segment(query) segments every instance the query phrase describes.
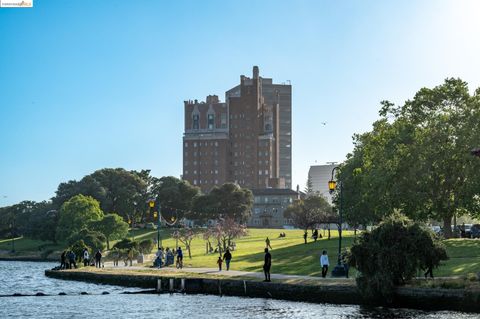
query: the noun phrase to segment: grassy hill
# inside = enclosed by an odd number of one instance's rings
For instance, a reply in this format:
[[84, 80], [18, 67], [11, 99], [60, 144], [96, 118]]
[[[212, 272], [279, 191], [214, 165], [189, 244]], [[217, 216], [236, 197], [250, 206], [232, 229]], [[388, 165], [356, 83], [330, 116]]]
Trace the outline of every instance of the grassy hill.
[[[279, 273], [317, 276], [320, 274], [319, 257], [322, 250], [327, 250], [332, 266], [336, 263], [336, 257], [338, 250], [338, 232], [332, 231], [332, 237], [329, 241], [326, 236], [315, 243], [310, 239], [308, 244], [303, 244], [303, 230], [256, 229], [250, 229], [247, 237], [236, 240], [236, 250], [232, 252], [233, 257], [231, 268], [236, 270], [257, 271], [262, 271], [263, 257], [263, 252], [267, 235], [271, 241], [273, 262], [272, 273]], [[462, 239], [444, 240], [450, 259], [434, 272], [434, 276], [457, 276], [469, 273], [480, 272], [480, 240]], [[192, 259], [185, 257], [184, 262], [187, 267], [207, 267], [212, 268], [216, 267], [216, 261], [218, 254], [206, 254], [205, 242], [200, 236], [192, 240]], [[32, 255], [38, 255], [42, 252], [62, 249], [62, 245], [53, 245], [43, 242], [21, 238], [16, 240], [15, 244], [17, 256]], [[148, 238], [156, 238], [158, 233], [154, 230], [134, 230], [130, 232], [130, 237], [140, 240]], [[163, 247], [175, 247], [175, 241], [170, 235], [171, 231], [164, 229], [161, 234]], [[11, 248], [11, 240], [0, 240], [0, 251], [4, 251], [0, 257], [6, 255]], [[354, 240], [353, 232], [346, 231], [344, 235], [343, 246], [348, 248]], [[286, 233], [286, 238], [278, 238], [281, 231]]]

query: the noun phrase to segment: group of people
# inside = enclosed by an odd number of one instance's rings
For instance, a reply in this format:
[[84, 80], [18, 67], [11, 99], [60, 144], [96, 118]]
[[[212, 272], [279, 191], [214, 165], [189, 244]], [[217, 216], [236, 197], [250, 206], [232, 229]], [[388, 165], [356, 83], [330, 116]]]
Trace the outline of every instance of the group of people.
[[[61, 265], [60, 263], [59, 269], [70, 269], [77, 268], [77, 263], [76, 265], [77, 258], [76, 254], [71, 250], [64, 250], [61, 255], [60, 259]], [[97, 268], [101, 268], [101, 264], [102, 254], [98, 249], [94, 255], [94, 264], [90, 258], [90, 254], [87, 248], [84, 248], [80, 257], [80, 261], [84, 260], [83, 261], [84, 266], [91, 266], [95, 265]]]
[[156, 258], [154, 262], [154, 267], [161, 268], [161, 267], [165, 267], [171, 265], [173, 265], [176, 254], [177, 259], [176, 260], [176, 267], [180, 269], [183, 268], [183, 252], [181, 247], [178, 247], [176, 251], [175, 250], [168, 247], [164, 251], [163, 247], [160, 247], [156, 253]]
[[[314, 229], [312, 233], [312, 237], [311, 237], [316, 243], [317, 239], [321, 239], [322, 237], [323, 236], [319, 233], [317, 229]], [[305, 244], [307, 244], [308, 233], [309, 232], [305, 231], [303, 236]]]

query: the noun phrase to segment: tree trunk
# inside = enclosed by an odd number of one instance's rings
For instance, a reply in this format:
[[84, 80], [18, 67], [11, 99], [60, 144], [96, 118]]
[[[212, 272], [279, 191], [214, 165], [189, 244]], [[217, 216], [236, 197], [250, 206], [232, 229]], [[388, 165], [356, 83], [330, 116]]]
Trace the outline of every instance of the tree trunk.
[[329, 223], [328, 225], [328, 240], [330, 240], [331, 236], [331, 227]]
[[189, 259], [192, 259], [190, 245], [189, 243], [187, 246], [186, 244], [189, 256]]
[[443, 228], [444, 236], [447, 239], [452, 237], [451, 222], [451, 220], [452, 216], [450, 215], [448, 216], [443, 218], [444, 230]]

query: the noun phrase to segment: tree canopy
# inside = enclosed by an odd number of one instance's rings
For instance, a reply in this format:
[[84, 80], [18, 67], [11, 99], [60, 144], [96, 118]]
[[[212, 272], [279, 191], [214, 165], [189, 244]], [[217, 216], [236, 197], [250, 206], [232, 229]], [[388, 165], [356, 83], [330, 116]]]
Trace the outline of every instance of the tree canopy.
[[101, 220], [104, 215], [97, 200], [89, 196], [85, 196], [80, 194], [73, 197], [64, 203], [61, 208], [59, 214], [59, 221], [56, 233], [56, 238], [59, 240], [63, 240], [78, 232], [84, 228], [88, 228], [88, 226], [91, 222]]
[[121, 239], [125, 237], [128, 233], [129, 226], [119, 215], [114, 213], [106, 214], [101, 220], [91, 222], [90, 226], [92, 229], [97, 231], [101, 233], [105, 236], [107, 245], [107, 249], [110, 249], [110, 240]]
[[304, 199], [297, 200], [285, 210], [284, 214], [287, 218], [291, 218], [295, 226], [301, 229], [307, 230], [314, 227], [319, 224], [326, 223], [336, 223], [340, 220], [333, 214], [331, 206], [323, 196], [316, 194], [318, 195], [312, 195]]
[[433, 88], [421, 88], [412, 99], [399, 106], [387, 101], [382, 102], [381, 119], [374, 123], [372, 131], [354, 137], [354, 150], [347, 158], [338, 176], [344, 186], [344, 211], [346, 221], [353, 224], [375, 222], [395, 209], [400, 209], [413, 219], [422, 220], [429, 218], [443, 220], [445, 234], [449, 236], [452, 217], [468, 212], [473, 216], [480, 216], [480, 180], [477, 175], [480, 170], [480, 161], [471, 154], [471, 150], [480, 145], [480, 89], [476, 90], [472, 96], [469, 92], [467, 83], [459, 79], [447, 79], [443, 84]]

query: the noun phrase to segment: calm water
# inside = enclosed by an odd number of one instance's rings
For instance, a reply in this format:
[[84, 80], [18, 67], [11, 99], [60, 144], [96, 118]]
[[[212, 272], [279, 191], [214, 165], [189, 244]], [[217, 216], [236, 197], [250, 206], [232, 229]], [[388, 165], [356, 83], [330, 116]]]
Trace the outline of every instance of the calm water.
[[[191, 318], [227, 319], [238, 318], [266, 318], [270, 319], [281, 318], [297, 319], [322, 318], [380, 318], [421, 319], [425, 318], [438, 319], [460, 319], [480, 318], [475, 314], [468, 314], [453, 312], [424, 312], [415, 310], [401, 309], [364, 308], [359, 306], [316, 304], [260, 299], [198, 295], [165, 294], [161, 295], [125, 295], [121, 292], [136, 290], [115, 286], [99, 285], [46, 278], [42, 273], [55, 265], [51, 263], [7, 262], [0, 261], [0, 296], [14, 293], [33, 294], [41, 292], [55, 296], [35, 297], [0, 297], [0, 318], [168, 318], [180, 319]], [[66, 292], [67, 296], [58, 296], [58, 292]], [[111, 294], [105, 295], [100, 294], [106, 291]], [[85, 291], [90, 295], [79, 295]]]

